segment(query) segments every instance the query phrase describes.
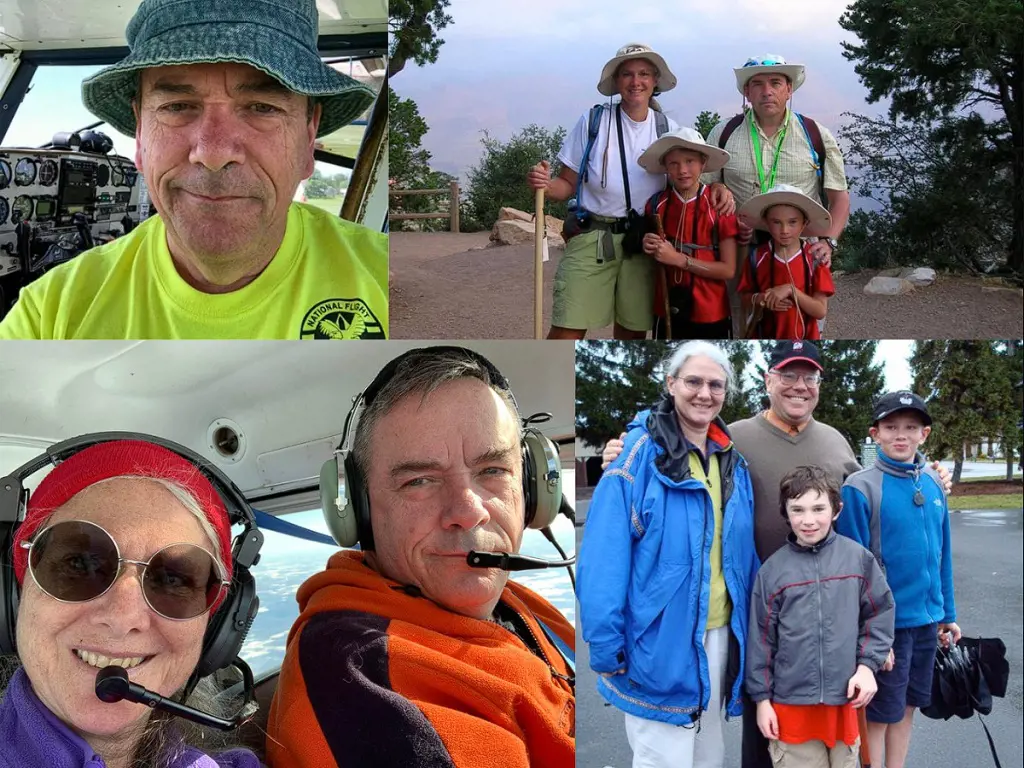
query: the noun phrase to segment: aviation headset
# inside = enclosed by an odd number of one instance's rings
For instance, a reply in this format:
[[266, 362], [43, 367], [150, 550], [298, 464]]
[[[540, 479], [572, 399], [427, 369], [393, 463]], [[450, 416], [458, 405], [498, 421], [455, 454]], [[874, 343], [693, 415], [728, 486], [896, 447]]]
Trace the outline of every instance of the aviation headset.
[[212, 485], [224, 504], [231, 524], [242, 524], [243, 530], [235, 539], [230, 553], [233, 563], [233, 575], [225, 600], [209, 618], [199, 662], [191, 680], [195, 681], [232, 664], [239, 652], [258, 610], [259, 601], [250, 568], [257, 563], [264, 536], [257, 526], [252, 509], [237, 486], [205, 458], [181, 445], [155, 436], [132, 432], [104, 432], [82, 435], [56, 444], [0, 480], [0, 609], [0, 653], [16, 653], [15, 625], [19, 598], [13, 563], [13, 544], [16, 531], [24, 519], [30, 493], [23, 485], [23, 481], [47, 465], [56, 465], [87, 448], [102, 443], [121, 440], [140, 440], [155, 444], [175, 453], [195, 466]]
[[[364, 479], [352, 453], [357, 418], [398, 374], [401, 367], [417, 358], [434, 357], [445, 354], [461, 354], [467, 361], [479, 364], [488, 374], [490, 385], [507, 394], [519, 410], [507, 380], [489, 360], [473, 350], [454, 346], [434, 346], [409, 350], [388, 363], [356, 399], [346, 418], [340, 443], [333, 457], [323, 464], [320, 475], [321, 502], [325, 520], [336, 542], [343, 547], [353, 547], [358, 543], [363, 550], [373, 550], [375, 545], [371, 526], [369, 496]], [[562, 502], [560, 459], [557, 447], [539, 431], [528, 425], [548, 420], [549, 414], [530, 416], [522, 421], [524, 429], [521, 444], [523, 463], [523, 486], [526, 526], [535, 529], [547, 528], [556, 519]]]

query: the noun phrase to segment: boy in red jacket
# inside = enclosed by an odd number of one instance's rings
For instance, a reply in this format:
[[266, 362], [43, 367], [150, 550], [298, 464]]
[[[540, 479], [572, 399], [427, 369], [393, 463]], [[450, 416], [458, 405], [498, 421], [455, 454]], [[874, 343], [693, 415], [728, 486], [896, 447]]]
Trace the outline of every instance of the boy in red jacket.
[[659, 278], [656, 282], [653, 339], [726, 339], [731, 337], [732, 320], [725, 282], [735, 276], [737, 223], [735, 215], [720, 216], [714, 211], [709, 189], [699, 181], [702, 173], [717, 171], [725, 165], [729, 156], [726, 151], [707, 145], [696, 130], [685, 127], [661, 137], [640, 156], [639, 164], [651, 173], [666, 173], [670, 185], [647, 200], [645, 214], [656, 230], [645, 235], [643, 243], [645, 252], [659, 262]]

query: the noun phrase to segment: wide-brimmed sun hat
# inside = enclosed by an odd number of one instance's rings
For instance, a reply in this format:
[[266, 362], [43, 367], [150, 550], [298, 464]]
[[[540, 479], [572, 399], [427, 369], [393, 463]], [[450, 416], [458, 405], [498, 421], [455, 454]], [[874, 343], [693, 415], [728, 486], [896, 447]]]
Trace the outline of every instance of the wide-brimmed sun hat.
[[603, 67], [597, 88], [602, 95], [609, 96], [615, 95], [618, 91], [615, 82], [615, 74], [618, 67], [622, 62], [637, 59], [649, 60], [659, 71], [659, 76], [657, 82], [657, 90], [662, 93], [669, 91], [677, 85], [677, 79], [669, 68], [664, 58], [649, 46], [641, 43], [628, 43], [620, 48], [614, 56]]
[[683, 149], [695, 151], [707, 157], [704, 173], [718, 171], [726, 165], [730, 156], [728, 152], [719, 148], [708, 145], [698, 131], [689, 127], [681, 127], [677, 131], [666, 133], [656, 141], [642, 153], [638, 161], [641, 166], [650, 173], [665, 173], [664, 156], [673, 149]]
[[782, 74], [791, 81], [793, 93], [804, 83], [806, 74], [805, 66], [801, 64], [788, 64], [783, 57], [767, 54], [762, 56], [749, 58], [742, 67], [734, 69], [738, 91], [744, 95], [744, 89], [749, 80], [758, 74]]
[[373, 89], [323, 64], [317, 50], [318, 20], [316, 0], [143, 0], [125, 31], [130, 53], [126, 58], [83, 81], [82, 96], [85, 107], [123, 134], [134, 136], [137, 126], [131, 103], [136, 96], [140, 70], [161, 66], [227, 62], [247, 64], [271, 76], [295, 93], [313, 97], [323, 107], [317, 137], [327, 135], [354, 121], [376, 98]]
[[807, 226], [803, 233], [806, 237], [826, 236], [831, 227], [831, 218], [829, 213], [820, 203], [809, 197], [796, 187], [781, 184], [774, 187], [767, 192], [750, 198], [737, 212], [737, 216], [742, 216], [754, 221], [754, 228], [768, 230], [764, 215], [768, 209], [777, 205], [789, 205], [802, 211], [808, 222]]

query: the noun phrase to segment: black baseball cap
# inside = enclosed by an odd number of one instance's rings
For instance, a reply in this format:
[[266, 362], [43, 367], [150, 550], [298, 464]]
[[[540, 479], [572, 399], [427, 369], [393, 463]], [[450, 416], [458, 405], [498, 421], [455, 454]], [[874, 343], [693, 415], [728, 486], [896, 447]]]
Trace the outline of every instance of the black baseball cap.
[[873, 411], [873, 423], [876, 424], [881, 420], [896, 412], [904, 410], [912, 410], [921, 414], [926, 426], [932, 425], [932, 420], [922, 398], [911, 391], [903, 390], [882, 394], [875, 403]]
[[793, 362], [806, 362], [816, 367], [819, 371], [823, 370], [820, 353], [816, 345], [808, 341], [784, 341], [777, 344], [770, 357], [770, 369], [780, 369]]

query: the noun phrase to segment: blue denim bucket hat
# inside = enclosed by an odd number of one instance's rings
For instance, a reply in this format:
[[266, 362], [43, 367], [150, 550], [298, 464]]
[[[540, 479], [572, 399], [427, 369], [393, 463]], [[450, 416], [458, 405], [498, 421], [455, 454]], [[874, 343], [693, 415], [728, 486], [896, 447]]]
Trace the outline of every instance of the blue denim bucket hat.
[[373, 89], [323, 64], [317, 51], [318, 19], [316, 0], [143, 0], [125, 31], [130, 53], [126, 58], [82, 82], [82, 100], [88, 110], [127, 136], [135, 135], [136, 123], [131, 103], [136, 94], [140, 70], [159, 66], [229, 62], [248, 64], [274, 78], [295, 93], [311, 96], [323, 107], [317, 137], [327, 135], [352, 122], [369, 107], [375, 97]]

